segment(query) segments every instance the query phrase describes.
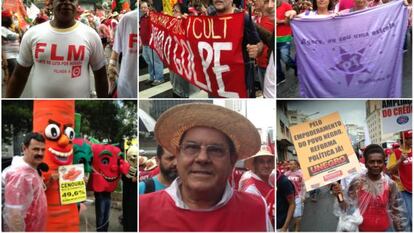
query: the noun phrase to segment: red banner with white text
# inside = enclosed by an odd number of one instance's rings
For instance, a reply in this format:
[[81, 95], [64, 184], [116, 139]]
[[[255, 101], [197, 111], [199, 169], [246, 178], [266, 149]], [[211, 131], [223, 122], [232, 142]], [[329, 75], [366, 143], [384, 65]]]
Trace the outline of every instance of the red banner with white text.
[[194, 85], [210, 93], [214, 96], [233, 98], [246, 98], [247, 94], [244, 76], [244, 64], [242, 50], [243, 28], [244, 13], [239, 13], [222, 16], [190, 16], [185, 19], [180, 19], [163, 14], [151, 12], [150, 16], [152, 28], [150, 43], [150, 47], [154, 49], [166, 66], [185, 79]]

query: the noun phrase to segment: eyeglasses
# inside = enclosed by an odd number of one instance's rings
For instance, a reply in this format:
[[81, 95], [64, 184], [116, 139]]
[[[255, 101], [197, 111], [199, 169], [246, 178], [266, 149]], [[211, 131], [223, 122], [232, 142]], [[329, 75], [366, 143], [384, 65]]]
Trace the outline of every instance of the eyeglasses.
[[184, 143], [180, 145], [180, 151], [185, 155], [189, 157], [194, 157], [198, 156], [203, 148], [204, 148], [208, 156], [212, 159], [216, 159], [225, 157], [228, 153], [228, 149], [220, 145], [202, 145], [194, 143]]

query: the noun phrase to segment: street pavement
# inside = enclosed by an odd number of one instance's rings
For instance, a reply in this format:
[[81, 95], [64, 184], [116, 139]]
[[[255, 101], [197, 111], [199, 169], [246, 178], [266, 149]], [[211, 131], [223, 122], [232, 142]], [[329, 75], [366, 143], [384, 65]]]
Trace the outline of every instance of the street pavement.
[[[282, 63], [282, 68], [286, 75], [286, 82], [281, 84], [277, 86], [277, 98], [303, 98], [299, 94], [299, 83], [297, 78], [294, 74], [294, 71], [290, 68], [286, 74], [283, 62]], [[410, 43], [407, 52], [403, 54], [403, 73], [402, 94], [402, 98], [412, 98], [412, 44], [412, 40], [413, 39], [409, 38]], [[295, 49], [293, 45], [291, 53], [293, 56], [295, 53]]]
[[[164, 76], [164, 80], [165, 82], [157, 86], [152, 86], [150, 82], [148, 82], [149, 78], [148, 70], [146, 66], [147, 65], [140, 61], [139, 68], [139, 99], [154, 98], [178, 98], [173, 96], [173, 92], [172, 87], [169, 76], [169, 71], [166, 67], [163, 72]], [[200, 90], [190, 94], [190, 98], [195, 99], [204, 99], [209, 98], [208, 93], [202, 90]], [[256, 98], [263, 98], [261, 91], [256, 91]]]
[[[304, 206], [304, 212], [301, 223], [301, 231], [305, 231], [322, 232], [335, 232], [337, 227], [338, 219], [337, 217], [333, 215], [333, 205], [335, 197], [329, 193], [329, 186], [325, 186], [320, 189], [320, 193], [317, 199], [317, 202], [312, 202], [310, 198], [306, 198]], [[293, 231], [292, 225], [290, 231]]]
[[[141, 55], [139, 61], [139, 99], [152, 98], [174, 98], [173, 93], [172, 87], [169, 76], [169, 69], [165, 68], [163, 71], [164, 77], [165, 82], [157, 86], [152, 86], [149, 80], [150, 77], [148, 71], [147, 65]], [[190, 98], [208, 98], [207, 92], [201, 91], [194, 93], [190, 95]]]
[[[93, 194], [89, 194], [88, 199], [92, 201], [90, 201], [85, 203], [87, 208], [86, 211], [81, 213], [80, 216], [80, 231], [83, 232], [96, 232], [96, 216], [95, 211], [94, 198]], [[122, 216], [122, 208], [119, 208], [121, 204], [119, 201], [115, 201], [113, 195], [114, 197], [114, 192], [112, 195], [112, 203], [109, 215], [109, 224], [108, 231], [111, 232], [122, 232], [124, 227], [120, 224], [119, 217]]]

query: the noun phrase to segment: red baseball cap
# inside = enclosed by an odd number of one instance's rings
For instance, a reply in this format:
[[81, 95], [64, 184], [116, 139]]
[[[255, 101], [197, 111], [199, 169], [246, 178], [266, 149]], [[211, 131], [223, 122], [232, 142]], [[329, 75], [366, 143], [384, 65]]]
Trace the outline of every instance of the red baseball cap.
[[392, 146], [393, 149], [399, 148], [400, 146], [400, 144], [398, 143], [393, 143]]
[[12, 13], [8, 10], [3, 10], [2, 13], [2, 17], [5, 18], [11, 18], [12, 17]]
[[412, 139], [412, 131], [410, 130], [408, 131], [404, 131], [404, 138], [407, 138]]

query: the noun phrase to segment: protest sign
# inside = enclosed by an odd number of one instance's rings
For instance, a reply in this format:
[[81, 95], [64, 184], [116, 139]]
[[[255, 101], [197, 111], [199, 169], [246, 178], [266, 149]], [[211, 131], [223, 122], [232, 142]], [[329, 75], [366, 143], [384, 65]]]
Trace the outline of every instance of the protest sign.
[[383, 100], [382, 103], [381, 116], [382, 134], [386, 134], [399, 132], [408, 130], [412, 129], [412, 100]]
[[202, 16], [183, 18], [180, 19], [163, 14], [152, 12], [150, 14], [151, 28], [150, 47], [154, 49], [167, 67], [194, 85], [210, 93], [214, 96], [234, 98], [247, 98], [247, 93], [244, 75], [244, 63], [242, 50], [242, 46], [244, 18], [244, 13], [239, 13], [222, 16]]
[[86, 187], [84, 179], [84, 164], [77, 164], [75, 165], [60, 166], [58, 171], [59, 175], [59, 187], [61, 204], [63, 205], [80, 202], [86, 200]]
[[300, 85], [300, 94], [304, 97], [324, 97], [395, 98], [401, 97], [402, 81], [402, 71], [403, 45], [407, 28], [408, 18], [407, 10], [401, 1], [395, 1], [377, 7], [338, 16], [331, 16], [324, 18], [304, 18], [291, 21], [297, 55], [298, 78]]
[[335, 112], [316, 120], [307, 122], [290, 127], [291, 135], [301, 168], [303, 173], [306, 189], [308, 191], [318, 188], [343, 178], [360, 170], [359, 162], [353, 149], [345, 127], [340, 118], [339, 113]]

